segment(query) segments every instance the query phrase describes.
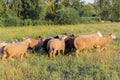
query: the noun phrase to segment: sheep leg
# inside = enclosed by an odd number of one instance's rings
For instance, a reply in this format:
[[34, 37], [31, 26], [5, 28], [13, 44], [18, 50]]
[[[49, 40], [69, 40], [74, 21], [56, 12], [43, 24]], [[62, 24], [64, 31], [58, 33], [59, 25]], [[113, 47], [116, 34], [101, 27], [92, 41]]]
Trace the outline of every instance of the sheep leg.
[[28, 53], [26, 51], [24, 54], [24, 58], [27, 58], [28, 57]]
[[79, 55], [79, 50], [80, 52], [79, 48], [77, 51], [76, 49], [76, 57], [80, 56]]
[[64, 56], [64, 48], [62, 51], [62, 52]]
[[60, 55], [60, 50], [58, 50], [58, 55]]
[[21, 61], [22, 61], [25, 53], [24, 53], [22, 54], [21, 55]]
[[55, 55], [57, 50], [54, 50], [53, 53], [53, 58], [55, 58]]
[[4, 53], [2, 57], [2, 60], [4, 60], [7, 56], [8, 55]]
[[103, 51], [107, 49], [108, 48], [105, 47], [101, 48], [101, 51]]
[[48, 54], [48, 55], [51, 59], [52, 57], [53, 50], [50, 50]]
[[32, 50], [33, 53], [35, 53], [35, 46]]
[[15, 60], [11, 57], [13, 56], [10, 56], [7, 58], [13, 61]]

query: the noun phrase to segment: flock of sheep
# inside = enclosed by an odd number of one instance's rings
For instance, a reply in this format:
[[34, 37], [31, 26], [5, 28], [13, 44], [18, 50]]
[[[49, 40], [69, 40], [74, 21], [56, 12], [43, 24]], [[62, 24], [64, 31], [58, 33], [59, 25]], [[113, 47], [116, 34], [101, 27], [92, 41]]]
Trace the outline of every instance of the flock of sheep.
[[0, 41], [0, 54], [2, 54], [2, 60], [5, 60], [7, 58], [11, 60], [14, 60], [13, 57], [21, 57], [21, 61], [24, 58], [26, 58], [28, 54], [27, 51], [30, 49], [32, 49], [33, 52], [37, 51], [41, 49], [45, 51], [45, 52], [49, 54], [47, 55], [51, 58], [53, 58], [57, 55], [60, 55], [60, 53], [68, 53], [72, 51], [75, 51], [76, 56], [78, 57], [80, 53], [80, 51], [87, 50], [89, 51], [90, 50], [94, 48], [99, 49], [97, 50], [102, 51], [107, 48], [107, 47], [111, 40], [116, 38], [117, 37], [113, 34], [109, 34], [107, 37], [103, 37], [101, 33], [99, 31], [95, 31], [90, 34], [86, 35], [82, 35], [76, 36], [72, 34], [73, 35], [64, 34], [53, 37], [48, 38], [44, 39], [40, 38], [42, 37], [40, 36], [35, 39], [29, 38], [23, 39], [22, 43], [21, 41], [20, 43], [19, 41], [15, 39], [12, 43], [7, 43], [3, 41]]

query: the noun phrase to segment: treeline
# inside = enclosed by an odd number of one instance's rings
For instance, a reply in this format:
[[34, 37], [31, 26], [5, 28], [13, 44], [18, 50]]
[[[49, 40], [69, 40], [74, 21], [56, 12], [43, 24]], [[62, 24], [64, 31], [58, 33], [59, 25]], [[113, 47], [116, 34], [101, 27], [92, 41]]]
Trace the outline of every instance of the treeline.
[[0, 25], [5, 26], [17, 26], [32, 25], [49, 24], [70, 24], [87, 23], [94, 23], [102, 20], [111, 21], [119, 21], [120, 19], [120, 4], [119, 6], [120, 0], [94, 0], [96, 1], [92, 4], [87, 4], [84, 2], [80, 0], [0, 0]]

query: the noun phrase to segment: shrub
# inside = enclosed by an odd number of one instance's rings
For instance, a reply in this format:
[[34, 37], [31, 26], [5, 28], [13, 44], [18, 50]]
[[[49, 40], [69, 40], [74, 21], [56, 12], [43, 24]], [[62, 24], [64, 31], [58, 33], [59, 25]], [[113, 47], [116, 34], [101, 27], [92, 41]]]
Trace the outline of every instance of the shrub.
[[79, 22], [82, 23], [86, 23], [84, 24], [91, 23], [95, 23], [99, 22], [99, 17], [80, 17]]
[[15, 17], [10, 17], [6, 18], [3, 22], [3, 25], [6, 26], [19, 26], [20, 25], [20, 21], [21, 21], [19, 18]]
[[23, 22], [22, 22], [24, 26], [33, 25], [33, 23], [31, 19], [24, 19]]
[[50, 25], [55, 24], [50, 20], [33, 20], [33, 26], [38, 25]]
[[75, 9], [71, 8], [66, 8], [56, 11], [54, 21], [55, 24], [77, 24], [79, 21], [79, 17], [78, 13]]
[[0, 21], [0, 27], [3, 26], [3, 22], [4, 20], [1, 16]]

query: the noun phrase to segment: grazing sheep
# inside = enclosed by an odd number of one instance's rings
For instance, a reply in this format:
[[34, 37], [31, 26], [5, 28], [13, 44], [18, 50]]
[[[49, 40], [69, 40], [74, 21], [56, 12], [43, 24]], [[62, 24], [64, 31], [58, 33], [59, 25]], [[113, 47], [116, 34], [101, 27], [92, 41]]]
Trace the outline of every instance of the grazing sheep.
[[26, 39], [22, 42], [18, 43], [13, 43], [15, 44], [12, 43], [5, 46], [3, 53], [2, 60], [3, 60], [7, 57], [12, 60], [14, 60], [13, 57], [17, 56], [21, 56], [21, 60], [24, 58], [22, 57], [27, 57], [27, 50], [29, 46], [30, 41], [31, 43], [30, 39]]
[[64, 40], [68, 37], [66, 35], [62, 35], [61, 38], [62, 39], [52, 39], [48, 41], [47, 46], [48, 51], [49, 49], [49, 54], [48, 54], [50, 58], [55, 57], [55, 56], [58, 50], [58, 54], [59, 56], [61, 49], [63, 54], [64, 54], [65, 45], [65, 41]]
[[42, 39], [40, 35], [39, 37], [38, 37], [35, 39], [31, 39], [30, 38], [31, 42], [29, 46], [29, 49], [32, 49], [33, 52], [37, 51], [41, 48], [42, 44]]
[[97, 31], [98, 32], [95, 32], [89, 35], [82, 35], [75, 38], [74, 43], [76, 50], [76, 55], [78, 58], [79, 51], [84, 50], [90, 50], [91, 48], [95, 48], [94, 47], [99, 40], [99, 37], [102, 37], [102, 34], [101, 33]]
[[111, 35], [110, 33], [108, 37], [100, 37], [98, 42], [96, 46], [99, 50], [100, 51], [104, 51], [102, 50], [107, 49], [107, 47], [112, 39], [116, 39], [116, 38], [115, 34], [112, 33]]

